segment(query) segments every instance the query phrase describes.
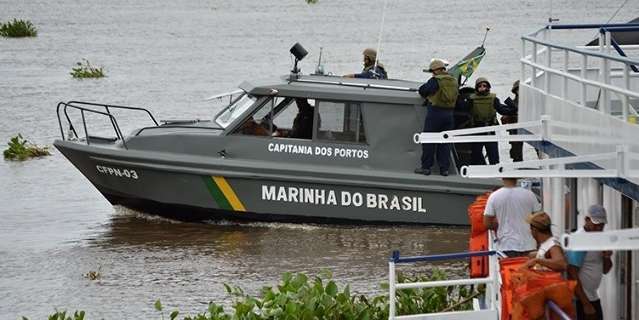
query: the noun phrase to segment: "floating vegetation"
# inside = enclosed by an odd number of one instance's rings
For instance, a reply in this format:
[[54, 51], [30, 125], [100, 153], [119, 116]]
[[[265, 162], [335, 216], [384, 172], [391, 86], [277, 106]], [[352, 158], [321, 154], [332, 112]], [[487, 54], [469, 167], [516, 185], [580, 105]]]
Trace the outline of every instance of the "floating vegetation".
[[318, 3], [319, 0], [306, 0], [307, 4], [314, 4]]
[[89, 271], [88, 273], [84, 274], [84, 277], [90, 280], [99, 280], [101, 277], [102, 276], [101, 271], [101, 266], [99, 266], [97, 271]]
[[48, 147], [41, 147], [31, 143], [24, 139], [21, 134], [19, 134], [11, 138], [8, 144], [8, 148], [4, 152], [4, 158], [8, 160], [16, 160], [21, 161], [29, 159], [29, 158], [47, 156], [51, 154], [48, 150]]
[[83, 62], [77, 62], [76, 67], [72, 68], [71, 74], [73, 78], [100, 78], [105, 76], [102, 67], [93, 67], [87, 59], [83, 59], [82, 58]]
[[[67, 317], [67, 312], [65, 311], [56, 311], [55, 313], [48, 316], [47, 319], [50, 320], [84, 320], [85, 312], [83, 311], [77, 311], [72, 315], [68, 315]], [[21, 319], [24, 320], [29, 320], [28, 318], [23, 316]]]
[[26, 20], [18, 20], [14, 18], [13, 21], [8, 21], [10, 22], [0, 24], [0, 36], [7, 37], [33, 37], [37, 36], [37, 30], [30, 21]]
[[[251, 297], [238, 287], [224, 285], [226, 291], [233, 299], [232, 312], [225, 312], [223, 307], [215, 303], [209, 303], [207, 310], [194, 316], [183, 316], [184, 320], [286, 319], [388, 319], [389, 307], [389, 300], [386, 294], [371, 297], [351, 293], [348, 285], [341, 288], [332, 280], [330, 273], [324, 271], [323, 275], [311, 278], [302, 273], [284, 273], [280, 282], [276, 287], [264, 287], [258, 297]], [[397, 311], [399, 315], [467, 310], [472, 308], [472, 298], [481, 294], [467, 286], [446, 287], [396, 290]], [[447, 278], [443, 272], [435, 270], [431, 276], [418, 276], [410, 278], [398, 273], [398, 282], [414, 282], [442, 280]], [[155, 300], [154, 307], [164, 320], [164, 309], [160, 300]], [[168, 314], [168, 319], [173, 320], [179, 316], [179, 310], [174, 310]], [[70, 318], [52, 318], [48, 319], [63, 320], [82, 320]], [[388, 290], [388, 284], [381, 284], [383, 289]]]

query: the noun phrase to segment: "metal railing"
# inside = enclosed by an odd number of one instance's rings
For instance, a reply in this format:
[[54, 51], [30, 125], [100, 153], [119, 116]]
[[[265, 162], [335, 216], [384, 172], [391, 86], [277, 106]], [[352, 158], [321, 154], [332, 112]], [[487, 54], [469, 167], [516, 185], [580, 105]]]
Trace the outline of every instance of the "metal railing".
[[[157, 128], [158, 123], [152, 114], [146, 108], [123, 106], [77, 101], [70, 101], [68, 102], [59, 102], [56, 108], [56, 112], [61, 134], [63, 140], [66, 140], [65, 134], [60, 112], [62, 111], [69, 127], [70, 132], [72, 132], [76, 139], [80, 137], [68, 113], [68, 108], [79, 110], [80, 112], [87, 145], [90, 145], [91, 136], [90, 136], [86, 122], [86, 113], [97, 114], [108, 118], [116, 135], [115, 140], [121, 140], [125, 148], [127, 148], [126, 142], [116, 119], [111, 112], [112, 109], [120, 109], [141, 111], [146, 112]], [[106, 111], [101, 111], [85, 107], [83, 106], [104, 107]]]
[[136, 132], [135, 136], [138, 136], [144, 131], [155, 129], [175, 128], [192, 129], [199, 129], [212, 130], [223, 131], [224, 129], [225, 128], [217, 127], [196, 126], [192, 125], [181, 125], [165, 124], [160, 126], [146, 127], [142, 128]]
[[[389, 262], [389, 320], [400, 319], [427, 319], [448, 317], [458, 319], [497, 319], [499, 312], [498, 300], [499, 290], [499, 277], [494, 267], [490, 267], [498, 264], [497, 261], [496, 251], [491, 251], [469, 252], [424, 256], [400, 257], [399, 251], [394, 251]], [[485, 296], [487, 309], [470, 311], [464, 311], [444, 312], [428, 314], [408, 315], [396, 316], [396, 290], [422, 288], [464, 285], [477, 285], [485, 284], [486, 286]], [[397, 283], [396, 274], [396, 264], [412, 263], [417, 262], [429, 262], [460, 259], [482, 256], [489, 256], [489, 276], [482, 278], [419, 282], [413, 283]]]
[[[522, 48], [521, 67], [522, 83], [526, 82], [534, 88], [539, 90], [548, 97], [551, 90], [551, 74], [559, 77], [561, 81], [560, 99], [568, 99], [568, 81], [576, 81], [580, 86], [580, 99], [575, 102], [587, 108], [587, 95], [588, 85], [599, 89], [598, 110], [604, 113], [610, 113], [611, 93], [619, 94], [622, 106], [622, 119], [627, 121], [630, 112], [635, 110], [629, 110], [629, 98], [639, 98], [639, 93], [631, 90], [630, 81], [630, 73], [639, 61], [620, 56], [612, 55], [610, 50], [614, 49], [611, 32], [634, 31], [639, 30], [639, 24], [594, 24], [590, 25], [550, 25], [522, 38]], [[568, 29], [599, 29], [599, 52], [593, 52], [588, 50], [564, 46], [552, 43], [550, 39], [552, 30], [566, 30]], [[619, 86], [611, 83], [611, 63], [622, 64], [623, 85]], [[589, 59], [599, 59], [598, 80], [593, 80], [587, 78]], [[580, 75], [569, 74], [569, 68], [572, 56], [579, 56]], [[553, 52], [560, 52], [562, 56], [562, 65], [560, 69], [552, 66]], [[527, 68], [531, 69], [531, 78], [525, 78]], [[547, 108], [547, 97], [542, 103], [543, 107]], [[527, 49], [531, 45], [532, 53], [527, 55]], [[541, 33], [542, 39], [538, 38]], [[539, 83], [542, 79], [544, 83]]]
[[553, 314], [559, 317], [559, 319], [566, 320], [572, 320], [573, 318], [571, 317], [562, 310], [558, 305], [553, 302], [549, 300], [547, 302], [546, 300], [545, 313], [545, 319], [554, 319], [551, 314]]

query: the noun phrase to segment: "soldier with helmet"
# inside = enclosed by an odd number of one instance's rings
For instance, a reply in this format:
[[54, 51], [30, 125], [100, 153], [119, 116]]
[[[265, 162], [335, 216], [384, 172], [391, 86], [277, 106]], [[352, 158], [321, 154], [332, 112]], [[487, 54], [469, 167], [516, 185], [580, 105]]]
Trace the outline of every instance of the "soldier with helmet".
[[377, 57], [377, 51], [371, 48], [368, 48], [363, 51], [363, 61], [364, 67], [361, 73], [355, 74], [348, 74], [343, 77], [356, 78], [383, 79], [387, 79], [387, 73], [383, 65], [377, 60], [377, 65], [375, 65]]
[[[425, 119], [423, 132], [439, 132], [454, 129], [454, 124], [453, 111], [454, 111], [458, 95], [458, 81], [446, 72], [446, 64], [441, 59], [433, 59], [430, 64], [428, 69], [422, 71], [434, 74], [428, 81], [419, 88], [418, 93], [426, 100], [427, 108], [427, 113]], [[415, 173], [427, 175], [431, 175], [431, 168], [433, 164], [435, 152], [437, 153], [437, 161], [439, 165], [440, 175], [445, 176], [449, 175], [450, 157], [450, 148], [449, 144], [437, 144], [427, 143], [422, 145], [421, 167], [416, 169]]]
[[[475, 93], [470, 95], [469, 100], [472, 120], [471, 121], [472, 127], [480, 127], [498, 125], [496, 115], [498, 111], [501, 115], [504, 110], [504, 108], [495, 94], [490, 92], [491, 86], [490, 82], [484, 77], [478, 77], [475, 83]], [[476, 165], [482, 165], [486, 164], [482, 149], [485, 147], [488, 158], [490, 164], [495, 164], [499, 162], [499, 156], [497, 142], [481, 142], [479, 143], [472, 143], [471, 148], [471, 164]], [[485, 133], [488, 134], [495, 134], [493, 133]]]

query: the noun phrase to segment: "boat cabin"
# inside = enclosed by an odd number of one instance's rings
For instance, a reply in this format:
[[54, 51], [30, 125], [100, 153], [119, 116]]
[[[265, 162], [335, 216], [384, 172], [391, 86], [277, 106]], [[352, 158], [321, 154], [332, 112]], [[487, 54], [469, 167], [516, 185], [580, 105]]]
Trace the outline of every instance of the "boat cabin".
[[[222, 109], [215, 117], [215, 123], [224, 129], [222, 134], [237, 139], [260, 141], [263, 145], [268, 140], [265, 151], [275, 158], [290, 158], [291, 153], [309, 163], [325, 164], [328, 157], [342, 165], [411, 172], [418, 165], [422, 147], [412, 141], [413, 133], [421, 130], [425, 116], [424, 99], [419, 96], [417, 89], [421, 83], [397, 80], [353, 79], [325, 76], [301, 76], [294, 79], [285, 78], [278, 81], [245, 82], [240, 85], [242, 92], [236, 92], [229, 105]], [[245, 158], [262, 157], [263, 152], [251, 148], [246, 150], [235, 150], [237, 156]]]

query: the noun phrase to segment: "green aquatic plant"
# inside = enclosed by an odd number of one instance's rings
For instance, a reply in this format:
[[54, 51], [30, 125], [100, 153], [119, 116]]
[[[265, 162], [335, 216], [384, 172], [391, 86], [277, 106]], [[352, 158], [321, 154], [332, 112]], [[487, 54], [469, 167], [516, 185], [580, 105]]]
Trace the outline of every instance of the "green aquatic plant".
[[24, 139], [21, 134], [19, 134], [11, 138], [8, 144], [8, 148], [4, 152], [4, 158], [8, 160], [17, 160], [22, 161], [30, 158], [46, 156], [50, 155], [50, 152], [48, 151], [48, 147], [41, 147], [31, 143]]
[[[210, 302], [205, 313], [184, 316], [183, 320], [229, 320], [252, 319], [256, 320], [267, 319], [380, 319], [388, 319], [389, 301], [387, 293], [371, 297], [352, 293], [349, 284], [340, 288], [332, 279], [330, 273], [325, 272], [312, 278], [302, 273], [284, 273], [278, 285], [274, 287], [264, 287], [256, 298], [247, 294], [239, 287], [224, 284], [225, 291], [233, 298], [232, 311], [225, 312], [223, 306]], [[468, 310], [472, 308], [472, 298], [480, 294], [468, 286], [444, 287], [398, 290], [396, 294], [397, 310], [399, 315], [448, 311]], [[414, 282], [442, 280], [447, 278], [444, 272], [436, 270], [430, 276], [422, 275], [410, 277], [398, 273], [398, 282]], [[164, 320], [163, 306], [160, 300], [155, 300], [154, 307]], [[180, 313], [175, 309], [167, 317], [171, 320], [177, 319]], [[380, 288], [388, 290], [388, 284], [382, 284]]]
[[88, 60], [82, 59], [84, 61], [76, 63], [76, 67], [72, 68], [72, 72], [70, 72], [73, 78], [100, 78], [105, 76], [104, 72], [102, 67], [96, 67], [92, 66]]
[[[73, 315], [67, 315], [67, 311], [56, 311], [55, 313], [48, 316], [47, 319], [50, 320], [84, 320], [85, 315], [85, 311], [75, 311]], [[21, 319], [24, 320], [29, 320], [28, 318], [23, 316]]]
[[101, 270], [101, 266], [99, 266], [97, 271], [90, 271], [85, 274], [83, 274], [84, 277], [90, 280], [100, 280], [102, 276]]
[[309, 4], [314, 4], [318, 3], [319, 0], [306, 0], [306, 3]]
[[5, 23], [0, 24], [0, 36], [7, 37], [33, 37], [37, 36], [37, 30], [30, 21], [26, 20], [18, 20], [14, 18], [13, 20]]

